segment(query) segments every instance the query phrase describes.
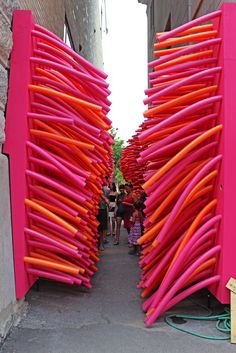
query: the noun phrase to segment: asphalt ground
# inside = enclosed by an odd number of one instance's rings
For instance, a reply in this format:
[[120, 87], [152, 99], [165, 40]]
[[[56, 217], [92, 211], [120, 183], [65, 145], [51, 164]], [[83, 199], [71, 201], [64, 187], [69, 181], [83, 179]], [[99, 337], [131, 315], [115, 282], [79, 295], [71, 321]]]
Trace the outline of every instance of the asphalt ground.
[[[217, 341], [202, 339], [174, 329], [166, 324], [163, 315], [151, 328], [147, 328], [143, 321], [145, 316], [141, 309], [142, 302], [139, 292], [136, 288], [140, 273], [137, 257], [128, 255], [127, 236], [123, 229], [120, 245], [114, 246], [111, 239], [105, 250], [101, 255], [99, 270], [93, 279], [93, 288], [89, 290], [75, 286], [70, 286], [50, 281], [40, 280], [38, 286], [34, 286], [27, 295], [26, 300], [29, 304], [27, 312], [18, 326], [12, 329], [0, 350], [1, 353], [142, 353], [171, 353], [175, 352], [198, 353], [220, 353], [235, 352], [236, 347], [228, 341]], [[208, 311], [203, 307], [210, 304], [215, 313], [224, 309], [212, 298], [208, 298], [208, 293], [204, 290], [183, 301], [170, 311], [176, 314], [181, 313], [206, 315]], [[186, 321], [181, 326], [209, 335], [218, 335], [212, 322]]]

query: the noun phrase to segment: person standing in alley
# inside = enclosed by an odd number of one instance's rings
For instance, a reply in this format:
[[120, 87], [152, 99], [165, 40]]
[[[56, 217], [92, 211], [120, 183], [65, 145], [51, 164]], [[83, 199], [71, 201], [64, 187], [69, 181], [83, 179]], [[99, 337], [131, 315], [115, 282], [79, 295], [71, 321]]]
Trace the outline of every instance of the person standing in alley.
[[99, 208], [97, 218], [99, 222], [98, 230], [99, 236], [99, 249], [100, 251], [104, 251], [104, 243], [106, 239], [107, 228], [108, 218], [108, 206], [109, 202], [105, 194], [105, 185], [103, 185], [103, 193], [101, 199], [99, 203]]
[[123, 201], [123, 205], [125, 206], [124, 223], [124, 228], [126, 228], [129, 235], [130, 231], [130, 226], [131, 228], [130, 220], [132, 216], [134, 210], [134, 206], [135, 198], [133, 192], [133, 187], [131, 183], [127, 183], [126, 185], [125, 183], [125, 188], [126, 194]]
[[111, 235], [115, 236], [115, 217], [114, 213], [116, 205], [117, 194], [116, 186], [114, 182], [111, 182], [109, 188], [110, 188], [110, 192], [108, 197], [109, 201], [109, 208], [108, 227], [108, 234], [106, 235], [113, 234]]
[[116, 201], [116, 205], [114, 213], [115, 213], [116, 227], [116, 233], [114, 245], [119, 245], [120, 237], [120, 231], [122, 220], [124, 219], [125, 209], [125, 205], [124, 207], [123, 202], [125, 195], [125, 187], [122, 183], [119, 187], [119, 193], [117, 196]]

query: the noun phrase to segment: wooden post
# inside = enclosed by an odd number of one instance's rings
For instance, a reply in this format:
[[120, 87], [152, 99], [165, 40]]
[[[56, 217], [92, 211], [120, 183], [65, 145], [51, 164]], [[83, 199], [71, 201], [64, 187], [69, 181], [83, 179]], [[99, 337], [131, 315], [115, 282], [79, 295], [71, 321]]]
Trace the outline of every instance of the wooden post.
[[231, 277], [226, 286], [230, 291], [230, 299], [231, 317], [231, 343], [236, 343], [236, 280]]

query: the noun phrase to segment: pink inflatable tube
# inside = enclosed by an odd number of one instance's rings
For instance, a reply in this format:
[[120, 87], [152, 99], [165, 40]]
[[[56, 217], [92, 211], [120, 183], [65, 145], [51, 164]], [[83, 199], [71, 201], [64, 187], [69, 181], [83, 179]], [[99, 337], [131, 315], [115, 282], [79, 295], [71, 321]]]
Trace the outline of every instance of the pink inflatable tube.
[[72, 279], [67, 277], [67, 276], [55, 274], [48, 272], [40, 270], [27, 267], [27, 272], [32, 275], [39, 277], [41, 277], [45, 278], [50, 279], [61, 282], [68, 284], [73, 284], [74, 282]]
[[[33, 157], [29, 157], [29, 161], [39, 166], [43, 166], [44, 168], [57, 174], [62, 178], [64, 177], [64, 174], [62, 172], [58, 171], [58, 169], [52, 165], [51, 165], [47, 162]], [[84, 218], [85, 218], [85, 215], [81, 214], [81, 217]], [[88, 194], [88, 191], [87, 190], [84, 192]], [[85, 221], [81, 222], [82, 223]], [[78, 213], [77, 214], [78, 216]], [[86, 223], [87, 225], [87, 222]]]
[[[85, 100], [96, 105], [98, 105], [98, 101], [91, 97], [85, 94], [78, 90], [79, 89], [69, 87], [63, 84], [48, 78], [40, 76], [32, 75], [33, 82], [43, 83], [49, 87], [53, 88], [54, 89], [58, 89], [64, 92], [64, 93], [71, 94], [74, 96], [75, 96], [80, 99]], [[100, 104], [106, 112], [110, 110], [110, 108], [103, 102], [99, 102], [99, 106]]]
[[148, 198], [145, 203], [147, 209], [152, 206], [152, 205], [160, 192], [160, 195], [174, 177], [175, 178], [188, 164], [189, 164], [199, 159], [204, 153], [208, 153], [210, 151], [218, 145], [218, 142], [212, 142], [207, 145], [206, 145], [195, 151], [189, 154], [181, 161], [170, 170], [156, 183], [150, 188], [148, 188], [147, 192], [148, 196], [151, 192], [153, 192]]
[[215, 96], [204, 99], [195, 103], [190, 106], [188, 106], [180, 111], [174, 114], [170, 117], [165, 120], [164, 120], [157, 125], [143, 132], [138, 136], [140, 141], [143, 141], [152, 134], [164, 128], [165, 128], [171, 124], [178, 121], [183, 118], [192, 113], [195, 113], [200, 110], [206, 108], [208, 108], [214, 104], [220, 102], [222, 99], [222, 95], [217, 95], [219, 96]]
[[72, 68], [56, 63], [53, 62], [49, 60], [34, 57], [30, 57], [30, 62], [34, 64], [43, 65], [47, 67], [50, 67], [57, 70], [64, 72], [68, 75], [75, 77], [79, 80], [86, 80], [90, 82], [94, 83], [99, 86], [107, 88], [108, 86], [108, 84], [104, 81], [96, 78], [87, 74], [77, 71]]
[[175, 222], [174, 226], [171, 230], [171, 231], [165, 239], [146, 256], [141, 260], [141, 264], [143, 265], [145, 264], [149, 264], [158, 254], [161, 251], [167, 246], [168, 246], [169, 242], [174, 240], [178, 238], [183, 232], [187, 231], [187, 229], [194, 220], [196, 216], [196, 213], [204, 207], [206, 203], [206, 202], [205, 198], [204, 200], [200, 200], [195, 204], [191, 207], [188, 208], [185, 212], [183, 219], [180, 219]]
[[49, 244], [54, 246], [63, 250], [68, 254], [72, 254], [74, 256], [80, 255], [77, 251], [61, 243], [46, 236], [38, 232], [28, 228], [24, 228], [25, 233], [29, 234], [31, 236]]
[[[170, 81], [168, 81], [158, 85], [159, 86], [154, 86], [145, 90], [145, 94], [149, 97], [153, 95], [158, 92], [162, 91], [162, 90], [172, 86], [172, 85], [177, 82], [171, 82], [172, 78], [173, 79], [171, 75]], [[207, 85], [208, 84], [214, 80], [214, 76], [212, 75], [208, 75], [201, 78], [197, 79], [196, 79], [194, 83], [197, 84], [203, 84]], [[190, 87], [189, 88], [188, 91], [186, 88], [186, 91], [192, 92]], [[190, 86], [192, 85], [193, 84], [189, 83], [191, 84], [185, 86]], [[183, 86], [178, 89], [187, 87]]]
[[73, 119], [69, 118], [64, 118], [56, 116], [47, 115], [43, 114], [29, 113], [27, 113], [27, 117], [31, 119], [35, 119], [52, 122], [56, 122], [59, 123], [72, 125], [73, 123]]
[[141, 161], [146, 161], [148, 156], [150, 155], [158, 149], [168, 144], [174, 140], [178, 141], [182, 134], [193, 128], [195, 128], [200, 125], [204, 124], [217, 118], [219, 114], [214, 113], [210, 114], [198, 119], [191, 122], [185, 126], [174, 132], [168, 136], [164, 138], [145, 150], [145, 151], [140, 152], [140, 156], [142, 156], [138, 159]]
[[73, 236], [68, 230], [57, 224], [45, 218], [39, 214], [31, 213], [33, 212], [28, 212], [27, 215], [32, 219], [40, 223], [41, 224], [46, 225], [50, 230], [51, 232], [51, 229], [57, 232], [56, 236], [57, 235], [61, 235], [59, 234], [66, 236], [68, 241], [68, 237], [70, 238], [69, 241], [71, 241], [73, 237]]
[[52, 180], [52, 178], [49, 178], [40, 174], [27, 169], [26, 170], [26, 175], [42, 182], [64, 193], [69, 196], [70, 196], [75, 200], [83, 204], [86, 200], [83, 196], [79, 195], [79, 194], [72, 191], [70, 189], [63, 186], [62, 183], [57, 182]]
[[219, 245], [209, 250], [204, 254], [193, 264], [178, 278], [170, 289], [159, 303], [157, 308], [152, 312], [150, 316], [145, 319], [145, 323], [149, 326], [152, 325], [157, 318], [160, 314], [162, 312], [166, 309], [165, 308], [173, 297], [177, 291], [181, 290], [180, 289], [183, 284], [194, 271], [203, 263], [221, 250], [221, 246]]
[[[30, 161], [40, 166], [42, 166], [50, 171], [52, 171], [56, 173], [56, 174], [60, 176], [60, 179], [65, 179], [65, 175], [59, 170], [54, 166], [53, 165], [49, 165], [49, 163], [45, 161], [41, 160], [41, 161], [38, 159], [33, 157], [29, 157]], [[84, 188], [84, 193], [83, 196], [84, 198], [86, 195], [86, 200], [88, 200], [90, 198], [91, 194], [88, 190]], [[82, 191], [83, 189], [82, 187], [81, 187], [80, 188]], [[61, 181], [61, 185], [63, 185], [62, 183]], [[69, 188], [69, 186], [65, 186], [67, 187]], [[74, 190], [72, 189], [71, 188], [69, 189]], [[75, 190], [75, 187], [74, 189]], [[80, 193], [81, 195], [81, 192]]]
[[159, 77], [165, 75], [172, 74], [170, 73], [175, 72], [182, 71], [188, 69], [192, 67], [195, 68], [199, 66], [214, 65], [216, 65], [217, 61], [217, 59], [215, 58], [210, 58], [208, 59], [194, 60], [189, 62], [175, 65], [172, 66], [161, 70], [157, 70], [149, 73], [149, 76], [151, 79]]
[[176, 304], [192, 294], [198, 291], [203, 288], [207, 287], [215, 283], [219, 282], [220, 278], [220, 276], [219, 275], [215, 275], [200, 282], [194, 285], [178, 294], [172, 299], [170, 301], [168, 305], [166, 306], [165, 311], [169, 310], [172, 307], [176, 305]]
[[221, 10], [217, 10], [219, 11], [212, 12], [209, 14], [205, 15], [193, 20], [186, 23], [181, 26], [170, 31], [162, 35], [157, 37], [158, 41], [161, 42], [162, 42], [168, 39], [177, 35], [186, 30], [202, 23], [210, 20], [217, 17], [221, 16], [222, 12]]
[[82, 251], [81, 253], [83, 256], [83, 252], [89, 250], [89, 247], [88, 247], [81, 242], [78, 241], [73, 238], [73, 240], [71, 237], [69, 238], [60, 232], [57, 231], [49, 226], [45, 226], [46, 222], [41, 221], [41, 217], [38, 215], [33, 214], [29, 212], [28, 215], [31, 219], [35, 220], [40, 223], [40, 228], [41, 228], [46, 231], [53, 235], [54, 235], [68, 242], [68, 241], [73, 245], [77, 247], [78, 249]]
[[[186, 233], [185, 231], [179, 238], [179, 239], [176, 240], [173, 245], [170, 246], [166, 254], [165, 255], [158, 264], [157, 266], [151, 274], [147, 276], [147, 278], [144, 283], [142, 288], [146, 288], [150, 286], [158, 275], [162, 270], [169, 262], [172, 257], [173, 259], [173, 256], [181, 242]], [[204, 235], [201, 240], [201, 242], [205, 242], [207, 239], [212, 238], [216, 233], [216, 231], [217, 230], [213, 229], [204, 234]], [[200, 244], [199, 240], [197, 243]]]
[[161, 260], [152, 272], [150, 276], [149, 275], [147, 279], [145, 282], [143, 287], [145, 288], [149, 287], [156, 278], [156, 277], [169, 262], [174, 255], [184, 236], [186, 232], [184, 232], [180, 237], [169, 249], [166, 254]]
[[[76, 85], [64, 75], [61, 72], [54, 70], [51, 69], [51, 70], [44, 68], [43, 70], [54, 75], [55, 77], [60, 79], [60, 81], [63, 81], [64, 85], [66, 85], [74, 89], [77, 89]], [[43, 77], [44, 77], [44, 75], [41, 71], [40, 74], [36, 69], [36, 73], [37, 73]], [[40, 44], [42, 44], [41, 42]], [[39, 46], [39, 43], [38, 44]]]
[[153, 307], [156, 307], [161, 299], [165, 294], [168, 289], [173, 283], [176, 278], [180, 273], [180, 271], [186, 272], [187, 268], [188, 267], [184, 266], [184, 261], [187, 257], [191, 257], [191, 254], [189, 250], [190, 250], [194, 243], [196, 241], [200, 238], [198, 237], [204, 236], [204, 233], [208, 231], [210, 227], [212, 227], [223, 218], [220, 216], [215, 216], [195, 232], [192, 237], [183, 249], [179, 255], [176, 259], [171, 268], [169, 266], [168, 273], [163, 280], [160, 286], [156, 292], [154, 301], [153, 302]]
[[170, 215], [167, 220], [160, 232], [158, 236], [158, 241], [161, 242], [166, 235], [169, 229], [183, 203], [187, 196], [195, 186], [209, 171], [215, 164], [219, 163], [222, 159], [222, 155], [218, 155], [208, 162], [194, 177], [186, 187], [182, 194], [176, 203], [171, 212]]
[[[169, 234], [168, 238], [166, 238], [153, 249], [150, 253], [140, 260], [140, 265], [143, 266], [149, 264], [150, 261], [154, 259], [157, 255], [169, 246], [170, 242], [177, 241], [178, 238], [182, 236], [182, 234], [186, 232], [190, 225], [194, 220], [196, 216], [196, 213], [205, 206], [207, 200], [205, 199], [202, 200], [200, 199], [187, 209], [183, 215], [183, 217], [177, 220], [171, 230]], [[152, 242], [148, 243], [151, 244]]]
[[[192, 69], [190, 68], [189, 70], [177, 73], [171, 74], [171, 80], [182, 78], [184, 79], [185, 78], [201, 72], [204, 71], [200, 68], [196, 69]], [[152, 86], [155, 84], [165, 83], [169, 83], [170, 77], [170, 75], [167, 75], [167, 76], [155, 78], [155, 79], [150, 80], [150, 86]]]
[[[33, 51], [33, 55], [38, 58], [43, 59], [49, 60], [64, 66], [70, 68], [71, 68], [71, 65], [66, 61], [59, 57], [55, 56], [54, 55], [43, 51], [39, 49], [34, 49]], [[81, 73], [81, 70], [80, 71]]]
[[[34, 157], [29, 157], [29, 161], [35, 164], [43, 167], [48, 170], [50, 170], [58, 174], [60, 174], [60, 173], [56, 167], [48, 162], [47, 162], [44, 160], [39, 159]], [[60, 160], [61, 163], [65, 162], [65, 160], [57, 158], [58, 156], [50, 152], [55, 158]], [[73, 165], [68, 162], [69, 163], [64, 163], [65, 165], [71, 169], [73, 169]], [[74, 171], [78, 172], [76, 171], [77, 167], [75, 165]], [[90, 176], [86, 176], [87, 179]]]
[[64, 116], [65, 115], [71, 118], [74, 118], [74, 120], [80, 120], [85, 121], [85, 117], [84, 119], [81, 115], [80, 116], [77, 110], [72, 108], [72, 106], [66, 104], [66, 102], [55, 97], [53, 99], [47, 96], [40, 93], [34, 92], [35, 99], [37, 100], [37, 103], [33, 103], [32, 106], [38, 103], [42, 103], [47, 105], [49, 106], [44, 108], [48, 110], [53, 108], [56, 109], [56, 115], [60, 115]]
[[[54, 58], [60, 59], [61, 61], [67, 63], [65, 64], [70, 66], [68, 67], [72, 67], [76, 69], [81, 72], [88, 74], [88, 71], [84, 70], [83, 69], [78, 63], [69, 56], [65, 54], [66, 53], [58, 49], [43, 42], [39, 42], [37, 43], [37, 47], [39, 50], [41, 54], [43, 52], [41, 51], [48, 53]], [[73, 85], [74, 89], [76, 86], [71, 82], [69, 83], [68, 84], [72, 87]], [[92, 75], [95, 77], [97, 76]]]
[[36, 108], [40, 107], [41, 111], [53, 113], [51, 114], [54, 115], [62, 116], [62, 117], [66, 116], [75, 120], [80, 120], [85, 123], [85, 119], [81, 116], [79, 114], [76, 110], [71, 108], [71, 106], [69, 110], [67, 106], [65, 109], [65, 102], [61, 101], [59, 105], [55, 98], [54, 100], [40, 93], [35, 92], [34, 94], [35, 98], [37, 101], [32, 103], [32, 107]]
[[[56, 36], [52, 37], [50, 32], [38, 25], [35, 25], [35, 30], [32, 31], [32, 36], [34, 36], [43, 39], [47, 42], [48, 42], [54, 45], [52, 46], [58, 47], [67, 53], [72, 57], [74, 58], [90, 72], [95, 73], [100, 77], [106, 80], [107, 76], [107, 75], [88, 61], [81, 56], [77, 54], [74, 50], [71, 49]], [[80, 68], [84, 71], [85, 71], [83, 67]], [[61, 43], [58, 42], [59, 39]]]
[[[203, 253], [204, 253], [210, 248], [214, 245], [214, 240], [215, 235], [214, 231], [213, 233], [206, 236], [201, 237], [204, 239], [198, 239], [198, 241], [194, 245], [190, 251], [191, 256], [190, 258], [186, 258], [184, 262], [183, 267], [187, 266], [193, 262], [194, 262], [196, 258], [197, 258]], [[215, 230], [214, 228], [213, 231]]]
[[160, 65], [167, 62], [168, 61], [175, 59], [183, 55], [189, 54], [194, 52], [199, 51], [199, 49], [207, 48], [212, 46], [221, 44], [222, 39], [220, 38], [213, 38], [215, 39], [210, 39], [203, 42], [198, 43], [191, 46], [187, 46], [187, 47], [178, 51], [160, 58], [153, 61], [148, 64], [148, 67], [152, 68], [156, 66]]
[[29, 185], [30, 190], [34, 193], [40, 196], [44, 199], [57, 206], [69, 214], [74, 217], [76, 217], [78, 216], [78, 212], [73, 209], [57, 199], [49, 194], [43, 190], [36, 187], [32, 185]]
[[53, 252], [62, 254], [66, 256], [68, 256], [68, 252], [56, 246], [52, 245], [51, 245], [48, 243], [46, 244], [39, 241], [33, 240], [31, 240], [27, 239], [27, 243], [28, 245], [33, 247], [34, 248], [38, 248]]
[[[100, 140], [94, 136], [84, 130], [80, 129], [76, 126], [74, 125], [73, 127], [74, 131], [78, 132], [80, 134], [91, 141], [90, 143], [94, 142], [96, 144], [99, 146], [102, 146], [103, 145], [103, 141]], [[96, 147], [95, 150], [96, 152]]]
[[[69, 279], [71, 279], [75, 284], [80, 285], [82, 284], [83, 280], [80, 276], [80, 274], [74, 275], [74, 276], [70, 274], [66, 273], [63, 273], [63, 275]], [[51, 269], [52, 268], [48, 269], [48, 272], [55, 274], [59, 274], [59, 276], [61, 272], [59, 270]]]
[[[60, 248], [57, 247], [52, 245], [43, 243], [35, 240], [27, 240], [27, 243], [28, 245], [34, 247], [32, 248], [37, 248], [52, 252], [61, 254], [67, 256], [68, 256], [68, 252], [65, 251]], [[77, 262], [76, 259], [82, 260], [82, 258], [78, 253], [76, 256], [72, 255], [69, 256], [74, 256], [73, 261], [73, 262]], [[90, 265], [89, 261], [83, 258], [83, 262], [88, 266]]]
[[186, 265], [186, 267], [190, 266], [195, 262], [197, 258], [210, 249], [211, 249], [214, 244], [213, 243], [213, 239], [211, 240], [209, 240], [204, 243], [200, 245], [198, 249], [194, 249], [196, 250], [191, 254], [191, 258], [185, 260], [183, 267], [183, 269]]
[[[190, 142], [199, 136], [207, 130], [205, 130], [187, 136], [172, 143], [168, 144], [164, 144], [164, 146], [160, 148], [156, 149], [156, 151], [151, 153], [145, 158], [142, 157], [142, 162], [150, 161], [159, 157], [163, 156], [167, 153], [169, 153], [170, 155], [171, 152], [176, 153], [185, 146], [185, 144]], [[170, 159], [169, 155], [168, 157], [168, 161]]]
[[183, 79], [171, 84], [171, 85], [154, 94], [150, 96], [144, 100], [144, 104], [148, 104], [152, 102], [153, 100], [158, 98], [169, 94], [176, 89], [184, 86], [197, 81], [200, 79], [210, 75], [215, 75], [221, 72], [223, 67], [219, 66], [218, 67], [210, 68], [201, 71]]
[[83, 189], [86, 184], [86, 182], [80, 176], [76, 175], [63, 165], [50, 154], [46, 151], [44, 150], [40, 147], [29, 141], [28, 142], [27, 140], [26, 145], [33, 150], [38, 154], [46, 159], [50, 162], [54, 164], [58, 169], [72, 180], [79, 186]]
[[49, 153], [52, 155], [57, 159], [63, 164], [69, 168], [74, 172], [78, 174], [82, 177], [86, 179], [90, 177], [91, 175], [92, 174], [88, 172], [83, 170], [84, 169], [79, 168], [71, 163], [67, 161], [61, 157], [57, 155], [56, 155], [52, 152]]
[[44, 160], [39, 159], [34, 157], [29, 157], [29, 161], [37, 166], [41, 166], [50, 171], [57, 173], [57, 174], [60, 173], [56, 167], [48, 162], [47, 162]]

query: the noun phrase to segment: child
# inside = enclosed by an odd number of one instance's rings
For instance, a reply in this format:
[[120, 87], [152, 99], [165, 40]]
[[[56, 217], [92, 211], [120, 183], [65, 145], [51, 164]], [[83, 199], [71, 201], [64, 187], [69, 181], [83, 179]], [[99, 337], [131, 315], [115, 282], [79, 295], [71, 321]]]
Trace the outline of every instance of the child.
[[133, 249], [130, 251], [129, 252], [130, 255], [140, 255], [139, 248], [139, 246], [137, 242], [138, 238], [141, 236], [142, 232], [142, 225], [143, 219], [142, 210], [142, 206], [140, 202], [135, 202], [134, 205], [134, 209], [135, 209], [132, 215], [131, 221], [132, 227], [131, 225], [130, 233], [128, 239], [129, 243], [133, 246]]

